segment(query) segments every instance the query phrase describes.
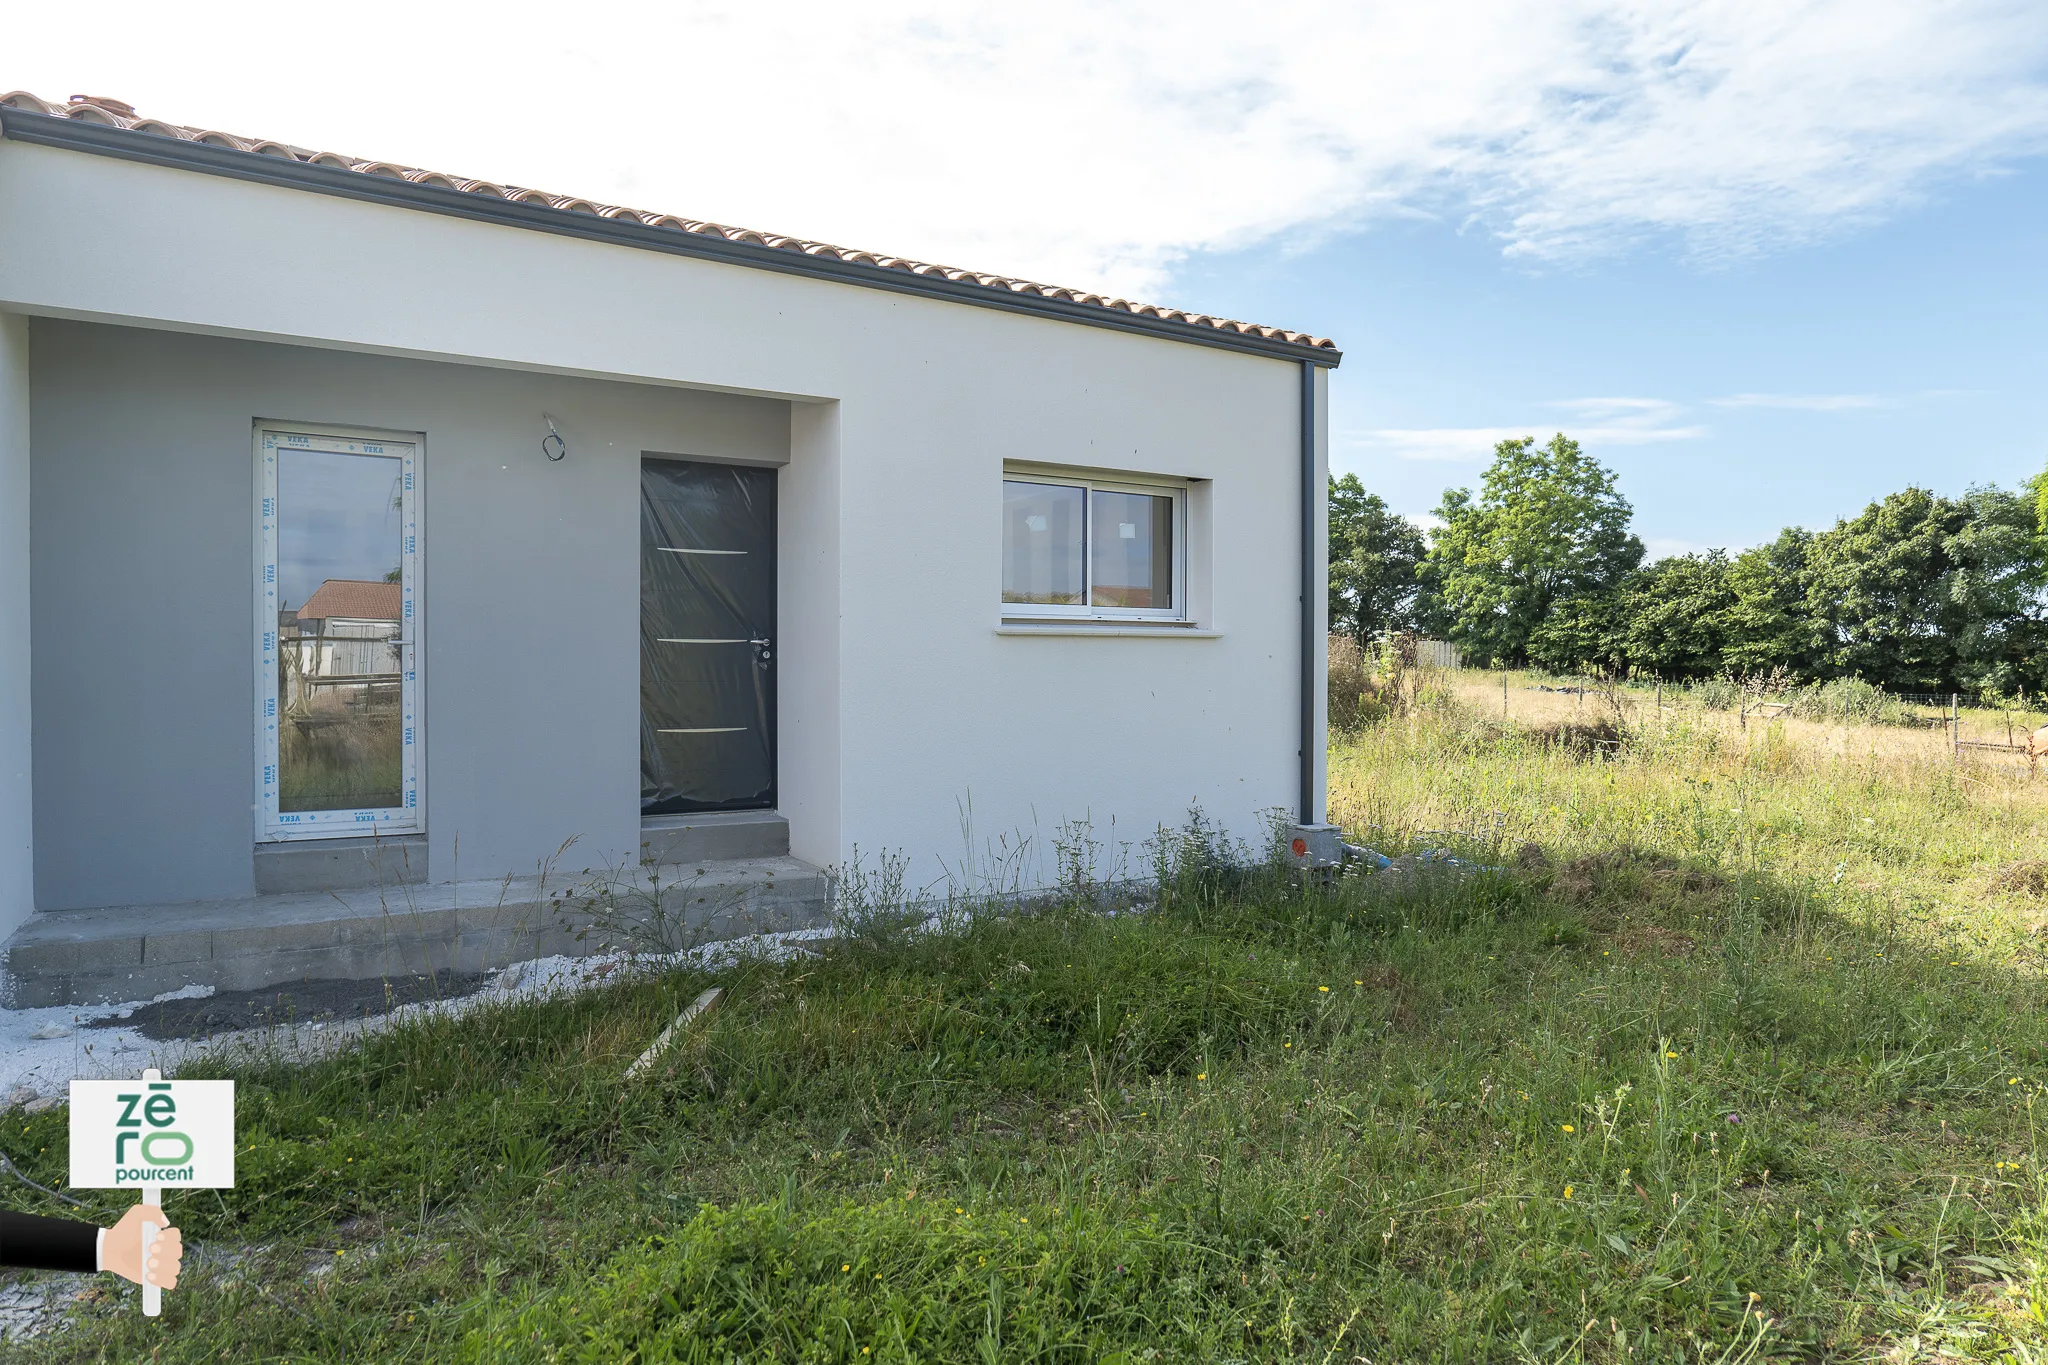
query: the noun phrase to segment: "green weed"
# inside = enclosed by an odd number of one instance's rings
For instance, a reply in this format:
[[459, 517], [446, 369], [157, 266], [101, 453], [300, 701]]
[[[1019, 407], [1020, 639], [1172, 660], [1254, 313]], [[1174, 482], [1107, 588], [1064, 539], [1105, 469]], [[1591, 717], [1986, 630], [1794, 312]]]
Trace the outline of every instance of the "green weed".
[[[856, 934], [816, 959], [633, 979], [588, 995], [407, 1024], [316, 1066], [241, 1067], [241, 1182], [234, 1191], [173, 1197], [170, 1208], [202, 1254], [155, 1324], [116, 1293], [11, 1357], [42, 1360], [941, 1361], [2037, 1359], [2048, 1353], [2048, 1207], [2036, 1111], [2048, 1050], [2031, 892], [1994, 874], [2039, 841], [2043, 802], [2020, 776], [1771, 749], [1672, 720], [1595, 763], [1444, 708], [1382, 723], [1332, 752], [1332, 808], [1356, 838], [1394, 854], [1443, 845], [1496, 871], [1344, 879], [1307, 888], [1204, 825], [1159, 840], [1150, 886], [1106, 916], [1093, 890], [1032, 909], [985, 907], [947, 934]], [[715, 980], [728, 1000], [642, 1084], [620, 1074], [683, 1003]], [[0, 1144], [46, 1184], [62, 1177], [61, 1117], [8, 1117]]]

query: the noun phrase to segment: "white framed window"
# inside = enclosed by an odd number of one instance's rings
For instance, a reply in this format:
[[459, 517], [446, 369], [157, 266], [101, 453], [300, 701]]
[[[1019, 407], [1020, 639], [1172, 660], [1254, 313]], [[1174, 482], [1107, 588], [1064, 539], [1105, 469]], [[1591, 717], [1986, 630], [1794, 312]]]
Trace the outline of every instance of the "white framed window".
[[414, 833], [421, 830], [417, 479], [419, 437], [259, 425], [256, 434], [258, 543], [256, 573], [255, 654], [257, 710], [256, 834], [259, 841]]
[[1066, 619], [1187, 621], [1187, 488], [1183, 485], [1036, 471], [1006, 470], [1003, 483], [1002, 612], [1005, 620]]

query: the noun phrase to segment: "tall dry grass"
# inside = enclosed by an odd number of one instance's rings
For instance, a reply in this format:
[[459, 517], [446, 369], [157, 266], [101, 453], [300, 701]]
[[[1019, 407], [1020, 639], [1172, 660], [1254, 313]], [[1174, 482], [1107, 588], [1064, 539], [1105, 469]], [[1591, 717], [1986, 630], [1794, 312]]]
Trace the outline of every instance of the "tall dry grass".
[[[1584, 697], [1509, 687], [1504, 721], [1499, 676], [1467, 673], [1447, 681], [1457, 708], [1367, 727], [1331, 750], [1331, 819], [1399, 842], [1431, 829], [1482, 832], [1510, 848], [1533, 841], [1564, 861], [1624, 847], [1715, 861], [1794, 889], [1849, 921], [1912, 924], [1932, 942], [1966, 941], [2030, 971], [2040, 960], [2036, 931], [2048, 926], [2048, 901], [2004, 889], [2006, 868], [2048, 858], [2048, 773], [2034, 775], [2022, 757], [1966, 750], [1958, 760], [1939, 731], [1751, 717], [1690, 707], [1657, 708], [1653, 694], [1591, 686]], [[1557, 726], [1618, 713], [1627, 736], [1616, 752], [1589, 759], [1545, 740]]]

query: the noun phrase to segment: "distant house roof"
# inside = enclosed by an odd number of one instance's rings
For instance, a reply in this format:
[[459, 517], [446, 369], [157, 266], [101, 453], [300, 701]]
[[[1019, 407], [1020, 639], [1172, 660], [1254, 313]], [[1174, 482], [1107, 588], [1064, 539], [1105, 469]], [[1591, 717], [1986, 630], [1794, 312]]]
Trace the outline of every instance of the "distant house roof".
[[[1338, 362], [1336, 343], [1326, 338], [1049, 285], [652, 212], [599, 204], [582, 198], [493, 183], [143, 118], [124, 101], [81, 94], [60, 105], [18, 90], [0, 95], [0, 122], [7, 135], [50, 141], [25, 125], [33, 120], [6, 121], [5, 114], [18, 113], [151, 135], [258, 157], [364, 177], [357, 198], [378, 180], [468, 197], [472, 202], [496, 200], [718, 240], [721, 259], [767, 268], [792, 269], [774, 264], [779, 252], [797, 253], [820, 265], [803, 273], [825, 273], [849, 283], [907, 289], [909, 283], [887, 284], [892, 272], [927, 278], [929, 285], [913, 291], [938, 293], [957, 301], [1047, 313], [1070, 320], [1096, 323], [1271, 354], [1294, 354], [1328, 367]], [[395, 185], [387, 197], [414, 207], [454, 211], [451, 202], [433, 195], [401, 194]], [[312, 171], [293, 173], [296, 187], [339, 192], [337, 182]], [[256, 161], [232, 170], [212, 163], [187, 167], [246, 176]], [[83, 149], [134, 155], [134, 151], [84, 142]], [[1116, 322], [1103, 314], [1127, 315]]]
[[340, 619], [399, 621], [402, 617], [401, 585], [387, 582], [339, 579], [330, 579], [323, 582], [295, 614], [299, 620]]

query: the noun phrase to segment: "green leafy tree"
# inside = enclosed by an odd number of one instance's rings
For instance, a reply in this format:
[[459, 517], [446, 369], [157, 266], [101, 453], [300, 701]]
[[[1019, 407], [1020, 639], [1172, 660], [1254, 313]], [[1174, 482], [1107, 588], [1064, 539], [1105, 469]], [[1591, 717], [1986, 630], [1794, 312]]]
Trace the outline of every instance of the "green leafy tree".
[[1414, 629], [1416, 599], [1422, 586], [1416, 573], [1426, 551], [1423, 533], [1411, 521], [1391, 511], [1380, 497], [1365, 490], [1354, 473], [1329, 481], [1329, 628], [1365, 643], [1391, 631]]
[[1559, 673], [1593, 668], [1621, 673], [1632, 670], [1670, 678], [1709, 676], [1721, 670], [1729, 613], [1735, 602], [1730, 580], [1731, 563], [1723, 550], [1711, 550], [1704, 553], [1670, 557], [1631, 572], [1611, 590], [1569, 598], [1557, 604], [1532, 633], [1529, 648], [1530, 661]]
[[1937, 691], [1959, 685], [1959, 640], [1971, 622], [1970, 590], [1958, 578], [1964, 566], [1957, 557], [1972, 515], [1966, 504], [1910, 487], [1869, 505], [1861, 514], [1815, 536], [1810, 547], [1806, 606], [1819, 629], [1819, 666], [1825, 675], [1856, 677], [1900, 690]]
[[1736, 675], [1766, 673], [1780, 667], [1805, 678], [1819, 675], [1820, 625], [1808, 611], [1812, 533], [1797, 527], [1784, 529], [1774, 541], [1742, 552], [1729, 567], [1729, 586], [1733, 599], [1726, 613], [1722, 668]]
[[1730, 617], [1737, 600], [1731, 580], [1733, 566], [1724, 550], [1668, 557], [1630, 576], [1623, 588], [1628, 617], [1623, 642], [1626, 661], [1638, 670], [1666, 678], [1708, 677], [1723, 669]]
[[1527, 658], [1531, 635], [1560, 602], [1610, 592], [1642, 561], [1643, 545], [1628, 529], [1632, 509], [1616, 488], [1613, 474], [1561, 433], [1540, 447], [1531, 436], [1499, 442], [1476, 499], [1465, 489], [1448, 490], [1436, 514], [1445, 524], [1434, 533], [1425, 568], [1427, 582], [1440, 596], [1449, 635], [1471, 656], [1520, 662]]
[[1952, 603], [1962, 608], [1962, 626], [1955, 640], [1957, 681], [1965, 688], [2012, 693], [2020, 689], [2039, 691], [2048, 680], [2048, 556], [2040, 530], [2035, 490], [2013, 493], [1990, 486], [1970, 489], [1961, 502], [1969, 513], [1962, 529], [1946, 547], [1956, 567], [1947, 589]]
[[2023, 494], [2033, 503], [2036, 533], [2048, 538], [2048, 470], [2032, 476], [2022, 483]]
[[1587, 670], [1624, 671], [1627, 666], [1627, 640], [1630, 604], [1625, 588], [1618, 587], [1602, 592], [1581, 594], [1558, 602], [1530, 634], [1526, 653], [1529, 662], [1555, 673], [1564, 674]]

